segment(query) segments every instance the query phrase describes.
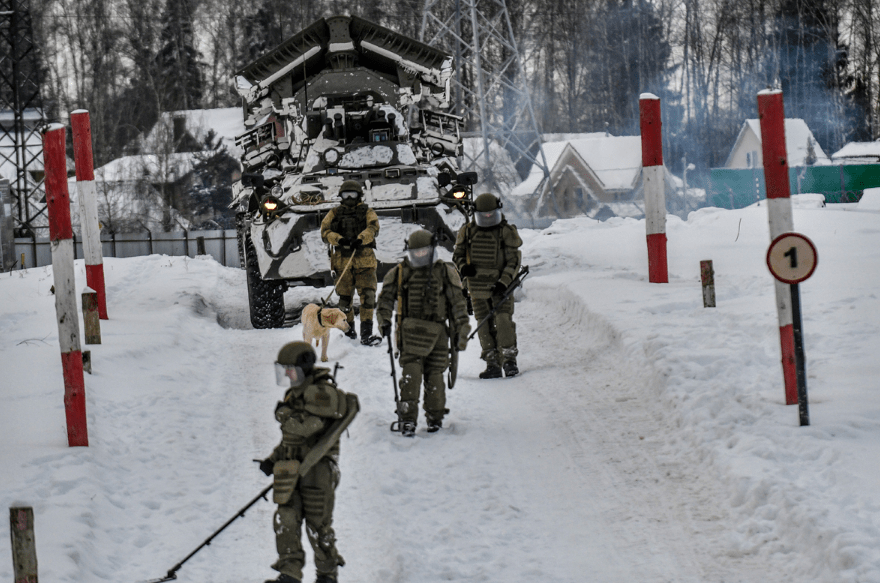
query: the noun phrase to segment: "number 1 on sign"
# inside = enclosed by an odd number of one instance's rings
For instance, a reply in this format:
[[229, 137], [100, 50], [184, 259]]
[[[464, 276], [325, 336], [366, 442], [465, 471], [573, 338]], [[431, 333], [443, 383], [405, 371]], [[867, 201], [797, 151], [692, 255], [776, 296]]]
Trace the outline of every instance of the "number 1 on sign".
[[791, 247], [787, 252], [782, 255], [790, 258], [790, 268], [795, 270], [798, 266], [797, 255], [797, 247]]

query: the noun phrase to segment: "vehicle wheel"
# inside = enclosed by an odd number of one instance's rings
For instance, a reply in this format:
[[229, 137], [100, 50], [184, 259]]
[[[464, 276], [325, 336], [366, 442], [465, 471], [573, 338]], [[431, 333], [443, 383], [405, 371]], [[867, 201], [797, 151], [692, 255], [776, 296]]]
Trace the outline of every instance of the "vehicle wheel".
[[236, 230], [237, 246], [239, 258], [239, 264], [241, 269], [245, 269], [244, 239], [246, 231], [245, 213], [241, 212], [236, 213]]
[[250, 316], [253, 327], [258, 329], [279, 328], [283, 326], [285, 318], [285, 311], [283, 294], [285, 287], [284, 282], [266, 281], [261, 278], [257, 261], [256, 253], [250, 236], [247, 232], [244, 236], [246, 256], [245, 260]]

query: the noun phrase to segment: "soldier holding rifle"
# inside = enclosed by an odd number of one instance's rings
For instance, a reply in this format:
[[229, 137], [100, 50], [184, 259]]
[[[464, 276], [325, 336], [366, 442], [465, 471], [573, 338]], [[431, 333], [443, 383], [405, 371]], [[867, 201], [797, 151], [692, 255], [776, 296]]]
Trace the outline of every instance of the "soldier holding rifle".
[[501, 211], [502, 202], [492, 193], [483, 193], [475, 199], [473, 220], [463, 225], [458, 234], [452, 259], [463, 278], [472, 298], [474, 314], [479, 323], [492, 314], [478, 331], [478, 335], [482, 349], [481, 357], [487, 364], [486, 369], [478, 376], [482, 379], [488, 379], [514, 376], [519, 373], [516, 359], [518, 354], [516, 331], [516, 326], [513, 320], [514, 300], [511, 293], [506, 293], [517, 278], [520, 269], [522, 241], [515, 226], [507, 222]]

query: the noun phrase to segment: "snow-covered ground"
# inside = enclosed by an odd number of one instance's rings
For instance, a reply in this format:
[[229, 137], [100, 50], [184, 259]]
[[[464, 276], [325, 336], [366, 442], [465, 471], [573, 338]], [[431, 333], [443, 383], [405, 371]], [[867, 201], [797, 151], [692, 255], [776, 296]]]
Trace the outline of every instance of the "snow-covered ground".
[[[552, 582], [643, 583], [880, 582], [880, 215], [854, 204], [819, 208], [805, 199], [794, 210], [794, 227], [811, 238], [819, 250], [819, 269], [801, 287], [812, 426], [799, 428], [797, 407], [784, 405], [773, 282], [763, 260], [769, 241], [766, 207], [697, 210], [685, 222], [671, 215], [667, 224], [670, 284], [648, 283], [644, 222], [630, 219], [560, 221], [544, 231], [522, 230], [525, 261], [533, 270], [517, 303], [521, 377], [481, 382], [477, 345], [464, 352], [459, 381], [448, 396], [451, 413], [442, 432], [405, 439], [387, 429], [395, 410], [385, 347], [365, 348], [334, 332], [329, 351], [342, 388], [359, 394], [362, 409], [343, 442], [335, 525], [346, 564], [339, 582]], [[86, 377], [90, 448], [67, 448], [51, 267], [0, 274], [0, 506], [33, 505], [42, 581], [134, 583], [163, 575], [270, 482], [251, 460], [267, 456], [280, 437], [272, 412], [282, 390], [274, 385], [272, 363], [282, 343], [301, 338], [300, 329], [252, 330], [247, 322], [244, 273], [207, 260], [153, 256], [105, 261], [110, 320], [102, 323], [103, 344], [91, 348], [94, 372]], [[242, 583], [273, 578], [272, 504], [262, 500], [178, 571], [180, 582]], [[698, 262], [714, 261], [718, 308], [703, 309]], [[290, 303], [319, 298], [330, 290], [299, 289], [286, 294]], [[12, 580], [11, 559], [0, 561], [0, 581]], [[85, 285], [83, 262], [77, 261], [78, 288]], [[8, 521], [0, 521], [0, 539], [9, 540]], [[315, 579], [309, 564], [305, 582]]]

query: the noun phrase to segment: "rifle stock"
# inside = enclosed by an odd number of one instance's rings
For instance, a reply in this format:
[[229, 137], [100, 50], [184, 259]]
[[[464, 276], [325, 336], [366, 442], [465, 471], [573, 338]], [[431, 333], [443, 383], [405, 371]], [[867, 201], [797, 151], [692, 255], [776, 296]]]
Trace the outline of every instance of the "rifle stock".
[[512, 294], [523, 282], [525, 278], [529, 273], [529, 266], [522, 266], [514, 279], [496, 303], [493, 308], [486, 317], [482, 320], [468, 337], [469, 342], [474, 337], [482, 326], [486, 324], [497, 311]]

